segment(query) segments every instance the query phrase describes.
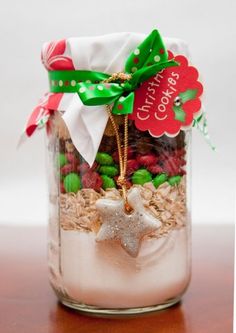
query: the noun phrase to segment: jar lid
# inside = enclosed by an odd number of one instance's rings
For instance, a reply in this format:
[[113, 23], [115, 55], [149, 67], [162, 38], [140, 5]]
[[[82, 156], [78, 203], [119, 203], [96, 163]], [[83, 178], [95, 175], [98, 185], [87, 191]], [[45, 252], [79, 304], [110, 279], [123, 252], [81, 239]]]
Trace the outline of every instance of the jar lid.
[[[140, 43], [147, 37], [143, 34], [124, 32], [104, 35], [100, 36], [71, 38], [46, 43], [43, 45], [41, 57], [44, 65], [48, 71], [59, 70], [89, 70], [108, 73], [123, 71], [125, 62], [130, 53], [134, 51]], [[63, 118], [67, 126], [74, 144], [80, 153], [91, 166], [93, 163], [108, 120], [108, 116], [104, 107], [98, 106], [84, 106], [77, 93], [63, 93], [59, 103], [57, 103], [57, 110], [63, 112]], [[189, 53], [187, 44], [183, 40], [171, 38], [164, 38], [166, 48], [176, 54], [182, 54], [188, 57]], [[69, 84], [76, 84], [76, 82], [69, 82]]]
[[[125, 61], [131, 52], [143, 41], [146, 36], [144, 34], [132, 33], [115, 33], [99, 36], [71, 38], [45, 43], [42, 49], [42, 62], [47, 70], [94, 70], [100, 72], [112, 73], [122, 71], [124, 66]], [[187, 43], [182, 40], [173, 38], [163, 38], [167, 49], [171, 51], [176, 55], [181, 54], [189, 58], [189, 53]]]
[[[99, 147], [108, 119], [108, 113], [103, 105], [112, 104], [112, 112], [119, 114], [125, 113], [129, 114], [129, 118], [135, 121], [135, 125], [140, 131], [148, 130], [152, 136], [158, 137], [163, 135], [174, 136], [178, 134], [181, 129], [185, 130], [191, 127], [200, 117], [202, 111], [200, 97], [204, 88], [198, 80], [198, 70], [188, 63], [189, 52], [187, 44], [183, 40], [171, 38], [162, 38], [157, 30], [153, 30], [147, 37], [143, 34], [131, 33], [119, 33], [90, 37], [71, 38], [45, 43], [42, 49], [42, 61], [49, 74], [50, 91], [37, 106], [29, 119], [26, 129], [26, 133], [29, 137], [34, 131], [48, 123], [51, 115], [55, 111], [61, 112], [68, 129], [74, 145], [87, 162], [92, 165]], [[126, 77], [127, 82], [117, 81], [118, 74]], [[166, 68], [176, 66], [174, 70]]]

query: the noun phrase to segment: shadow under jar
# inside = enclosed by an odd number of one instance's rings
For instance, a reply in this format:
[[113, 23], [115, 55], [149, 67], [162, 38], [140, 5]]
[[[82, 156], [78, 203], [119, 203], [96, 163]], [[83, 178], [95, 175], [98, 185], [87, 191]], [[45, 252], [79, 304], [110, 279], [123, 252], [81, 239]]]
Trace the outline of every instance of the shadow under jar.
[[[128, 253], [118, 240], [97, 241], [97, 236], [103, 222], [97, 203], [99, 199], [120, 200], [122, 195], [121, 190], [117, 184], [119, 172], [119, 159], [115, 134], [109, 120], [105, 131], [94, 164], [90, 167], [73, 145], [64, 121], [59, 113], [52, 118], [52, 130], [48, 138], [48, 162], [50, 197], [49, 241], [49, 274], [51, 284], [59, 299], [63, 304], [81, 311], [102, 315], [111, 314], [115, 315], [143, 313], [168, 307], [178, 302], [188, 286], [190, 278], [190, 223], [189, 200], [189, 147], [191, 131], [181, 131], [177, 136], [172, 138], [165, 136], [154, 138], [147, 132], [140, 132], [130, 119], [128, 130], [127, 187], [128, 193], [135, 188], [139, 189], [141, 203], [144, 213], [159, 221], [159, 228], [142, 237], [137, 255], [133, 256]], [[124, 118], [115, 115], [115, 120], [120, 133], [124, 132]]]

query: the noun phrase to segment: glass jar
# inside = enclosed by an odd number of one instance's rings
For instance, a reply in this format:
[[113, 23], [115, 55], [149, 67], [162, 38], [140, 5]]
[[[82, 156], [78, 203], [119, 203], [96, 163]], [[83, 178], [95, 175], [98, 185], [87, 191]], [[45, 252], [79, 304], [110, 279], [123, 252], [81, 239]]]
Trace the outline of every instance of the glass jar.
[[[138, 189], [142, 208], [147, 215], [159, 223], [158, 229], [141, 236], [137, 253], [129, 252], [118, 239], [99, 241], [98, 234], [104, 221], [98, 208], [98, 200], [107, 199], [114, 202], [121, 199], [122, 194], [117, 182], [119, 171], [119, 159], [115, 134], [109, 119], [94, 164], [90, 167], [73, 144], [66, 126], [59, 113], [54, 114], [51, 124], [51, 132], [48, 138], [48, 162], [50, 197], [49, 241], [49, 272], [50, 282], [60, 301], [67, 306], [86, 312], [98, 314], [136, 314], [166, 308], [178, 302], [188, 286], [190, 278], [190, 228], [189, 191], [189, 147], [191, 131], [182, 131], [175, 137], [153, 137], [147, 132], [141, 132], [134, 125], [133, 121], [129, 120], [128, 137], [127, 178], [127, 188], [128, 194], [134, 189]], [[114, 118], [121, 134], [125, 131], [122, 115]]]

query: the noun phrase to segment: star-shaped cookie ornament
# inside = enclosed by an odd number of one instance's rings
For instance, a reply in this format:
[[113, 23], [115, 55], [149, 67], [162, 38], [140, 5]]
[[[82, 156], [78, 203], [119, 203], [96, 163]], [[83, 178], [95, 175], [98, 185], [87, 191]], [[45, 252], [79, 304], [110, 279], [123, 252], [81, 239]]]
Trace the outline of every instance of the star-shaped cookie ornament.
[[119, 241], [124, 250], [132, 257], [137, 257], [140, 249], [141, 242], [144, 236], [149, 234], [157, 229], [161, 226], [161, 222], [156, 218], [147, 212], [143, 205], [139, 189], [134, 187], [128, 192], [127, 199], [129, 204], [133, 209], [132, 213], [128, 214], [125, 211], [125, 204], [124, 199], [115, 200], [107, 199], [98, 199], [96, 202], [96, 207], [101, 217], [103, 223], [96, 237], [97, 242], [112, 240]]

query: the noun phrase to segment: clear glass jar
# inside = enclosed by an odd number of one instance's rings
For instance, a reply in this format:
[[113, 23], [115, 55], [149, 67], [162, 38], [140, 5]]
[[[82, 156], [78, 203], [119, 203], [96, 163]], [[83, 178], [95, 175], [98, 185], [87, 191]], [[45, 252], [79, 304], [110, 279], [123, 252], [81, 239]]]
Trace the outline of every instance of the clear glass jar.
[[[63, 304], [81, 311], [98, 314], [136, 314], [166, 308], [178, 302], [188, 286], [190, 278], [190, 221], [189, 198], [189, 147], [191, 131], [181, 131], [177, 136], [172, 138], [165, 136], [158, 138], [153, 137], [147, 132], [140, 132], [129, 120], [129, 138], [127, 172], [129, 192], [135, 187], [140, 190], [142, 204], [146, 213], [160, 221], [160, 225], [156, 230], [142, 237], [138, 254], [133, 256], [126, 252], [119, 241], [97, 241], [96, 238], [103, 222], [96, 205], [97, 200], [104, 198], [119, 200], [122, 192], [117, 185], [117, 177], [119, 173], [116, 137], [109, 121], [106, 128], [96, 159], [91, 169], [74, 146], [64, 122], [59, 113], [52, 118], [52, 131], [48, 138], [48, 164], [50, 192], [49, 247], [49, 272], [50, 282], [59, 299]], [[117, 115], [115, 119], [121, 133], [123, 133], [123, 118]]]

